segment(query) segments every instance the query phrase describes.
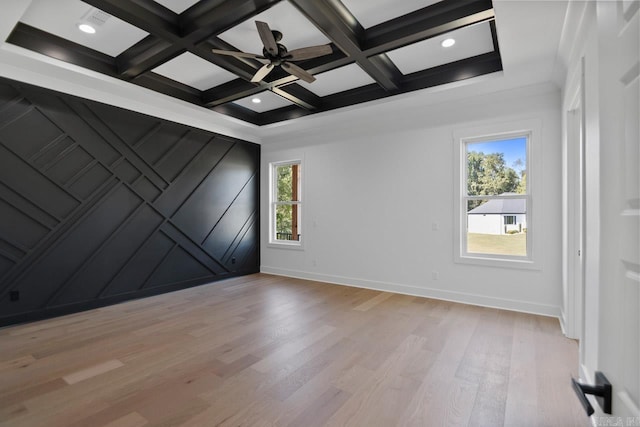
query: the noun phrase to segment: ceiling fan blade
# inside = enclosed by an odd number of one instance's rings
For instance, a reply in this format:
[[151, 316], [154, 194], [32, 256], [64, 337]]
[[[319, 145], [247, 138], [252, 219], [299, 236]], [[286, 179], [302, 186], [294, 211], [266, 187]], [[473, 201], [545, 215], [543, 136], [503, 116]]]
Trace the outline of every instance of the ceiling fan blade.
[[292, 61], [298, 61], [310, 59], [330, 54], [334, 51], [331, 46], [327, 44], [328, 45], [320, 45], [297, 49], [290, 51], [286, 54], [285, 59]]
[[274, 66], [273, 64], [269, 63], [260, 68], [251, 79], [251, 82], [256, 83], [262, 81], [264, 77], [265, 77], [273, 70]]
[[307, 71], [296, 65], [288, 62], [283, 62], [281, 65], [282, 68], [290, 74], [299, 78], [304, 81], [308, 83], [312, 83], [316, 80], [314, 76], [307, 72]]
[[266, 59], [264, 56], [256, 54], [248, 53], [237, 51], [230, 51], [226, 50], [212, 49], [212, 52], [216, 54], [225, 55], [241, 58], [249, 58], [258, 60], [262, 60]]
[[268, 24], [260, 21], [256, 21], [256, 26], [261, 39], [263, 44], [265, 48], [270, 54], [274, 55], [278, 55], [278, 48], [277, 43], [271, 30]]

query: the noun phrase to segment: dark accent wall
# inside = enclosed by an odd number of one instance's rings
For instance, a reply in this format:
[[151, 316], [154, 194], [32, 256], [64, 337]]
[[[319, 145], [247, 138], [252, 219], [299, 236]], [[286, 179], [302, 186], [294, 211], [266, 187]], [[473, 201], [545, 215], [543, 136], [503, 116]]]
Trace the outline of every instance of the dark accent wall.
[[260, 149], [258, 145], [114, 107], [0, 78], [0, 325], [53, 316], [259, 271], [259, 175]]

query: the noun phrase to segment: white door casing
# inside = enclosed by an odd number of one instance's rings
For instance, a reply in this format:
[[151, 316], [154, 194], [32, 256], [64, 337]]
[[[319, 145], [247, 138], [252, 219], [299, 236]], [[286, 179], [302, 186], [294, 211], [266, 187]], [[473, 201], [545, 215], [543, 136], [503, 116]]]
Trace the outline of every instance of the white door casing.
[[[584, 320], [584, 243], [584, 142], [583, 77], [584, 61], [580, 60], [578, 83], [572, 96], [566, 112], [566, 140], [564, 164], [568, 172], [564, 186], [564, 216], [565, 238], [563, 260], [564, 267], [563, 276], [563, 299], [565, 303], [563, 307], [563, 324], [565, 335], [570, 338], [582, 340]], [[580, 363], [585, 363], [581, 356]]]

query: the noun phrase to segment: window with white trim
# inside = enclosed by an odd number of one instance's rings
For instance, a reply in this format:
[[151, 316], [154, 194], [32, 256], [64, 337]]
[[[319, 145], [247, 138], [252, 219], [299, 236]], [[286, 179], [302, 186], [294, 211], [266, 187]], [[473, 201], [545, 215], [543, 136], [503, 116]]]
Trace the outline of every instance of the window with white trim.
[[270, 235], [269, 241], [272, 243], [293, 246], [300, 246], [302, 239], [301, 225], [302, 223], [301, 174], [302, 170], [301, 160], [287, 162], [271, 163], [271, 172]]
[[532, 205], [530, 187], [530, 161], [529, 156], [532, 134], [529, 130], [510, 133], [461, 138], [460, 181], [460, 234], [459, 261], [502, 261], [531, 263], [532, 258], [532, 244], [530, 222]]

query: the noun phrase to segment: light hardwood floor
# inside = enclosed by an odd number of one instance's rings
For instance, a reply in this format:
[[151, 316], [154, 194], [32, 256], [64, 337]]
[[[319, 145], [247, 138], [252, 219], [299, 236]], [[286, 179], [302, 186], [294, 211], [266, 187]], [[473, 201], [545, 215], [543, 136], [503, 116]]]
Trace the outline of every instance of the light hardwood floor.
[[557, 319], [315, 282], [258, 274], [48, 320], [0, 329], [0, 426], [94, 427], [179, 426], [336, 426], [435, 426], [439, 425], [510, 426], [588, 426], [588, 420], [570, 387], [570, 375], [576, 375], [577, 343], [562, 336]]

